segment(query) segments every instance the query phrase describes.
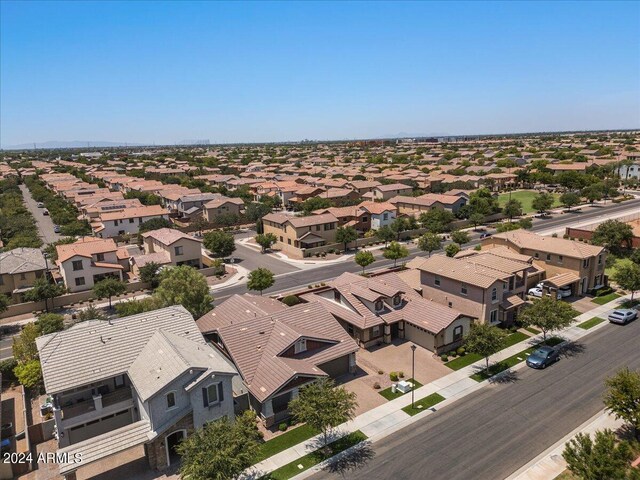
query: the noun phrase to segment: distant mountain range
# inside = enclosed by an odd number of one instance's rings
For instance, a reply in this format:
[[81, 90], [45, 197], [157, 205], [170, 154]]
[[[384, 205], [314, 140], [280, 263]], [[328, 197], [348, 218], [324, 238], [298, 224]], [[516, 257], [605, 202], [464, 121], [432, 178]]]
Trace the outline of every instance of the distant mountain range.
[[[48, 142], [35, 143], [35, 149], [48, 149], [71, 148], [93, 148], [110, 147], [133, 146], [143, 146], [146, 144], [138, 143], [120, 142], [98, 141], [46, 141]], [[10, 145], [2, 145], [1, 149], [10, 150], [21, 150], [34, 149], [34, 143], [24, 143], [26, 144]]]

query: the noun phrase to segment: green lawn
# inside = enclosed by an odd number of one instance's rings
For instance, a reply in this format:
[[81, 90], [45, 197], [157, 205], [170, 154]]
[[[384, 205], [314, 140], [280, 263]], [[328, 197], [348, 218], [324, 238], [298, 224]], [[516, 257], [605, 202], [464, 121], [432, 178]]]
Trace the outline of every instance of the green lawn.
[[261, 478], [272, 480], [287, 480], [303, 472], [329, 458], [367, 439], [366, 435], [358, 430], [347, 435], [329, 444], [330, 452], [325, 454], [323, 451], [325, 449], [317, 450], [298, 459], [286, 465]]
[[590, 301], [593, 303], [595, 303], [599, 305], [603, 305], [620, 297], [621, 295], [618, 294], [614, 292], [607, 295], [604, 295], [600, 297], [596, 297]]
[[440, 395], [436, 393], [430, 395], [419, 400], [414, 403], [414, 409], [410, 404], [402, 409], [404, 412], [412, 416], [424, 411], [437, 404], [441, 402], [446, 399]]
[[256, 463], [274, 455], [308, 439], [318, 434], [320, 432], [305, 424], [290, 430], [272, 439], [261, 444], [258, 455], [255, 461]]
[[587, 330], [605, 321], [606, 320], [599, 317], [595, 317], [583, 322], [578, 325], [578, 327]]
[[[538, 192], [530, 190], [511, 191], [511, 199], [518, 200], [522, 205], [524, 214], [536, 212], [531, 205], [532, 201], [538, 193]], [[501, 207], [502, 207], [508, 202], [509, 198], [509, 193], [499, 194], [498, 201]], [[560, 205], [559, 199], [560, 195], [558, 194], [552, 194], [555, 198], [555, 202], [552, 208], [559, 207]]]
[[529, 326], [530, 327], [525, 327], [526, 330], [535, 335], [536, 335], [542, 332], [541, 331], [533, 327]]
[[[453, 370], [458, 370], [474, 363], [483, 358], [479, 355], [475, 354], [468, 354], [456, 358], [444, 364]], [[525, 340], [529, 337], [525, 334], [521, 332], [515, 332], [507, 336], [506, 343], [504, 348], [507, 348], [515, 344]]]
[[[388, 400], [392, 400], [400, 397], [404, 395], [406, 395], [399, 391], [396, 391], [396, 393], [392, 393], [391, 387], [388, 388], [380, 391], [378, 393]], [[422, 386], [423, 385], [419, 382], [413, 379], [406, 380], [414, 384], [414, 390]]]
[[[470, 376], [475, 381], [480, 382], [489, 378], [518, 364], [519, 363], [526, 360], [526, 357], [544, 343], [542, 342], [534, 346], [521, 351], [516, 354], [490, 366], [489, 371], [483, 370]], [[553, 346], [563, 342], [564, 339], [557, 337], [549, 337], [547, 340], [546, 345]]]

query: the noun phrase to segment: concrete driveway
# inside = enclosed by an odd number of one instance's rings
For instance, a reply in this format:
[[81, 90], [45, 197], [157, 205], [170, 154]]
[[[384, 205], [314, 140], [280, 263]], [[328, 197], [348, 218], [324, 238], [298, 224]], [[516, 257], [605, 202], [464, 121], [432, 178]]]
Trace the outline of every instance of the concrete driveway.
[[32, 214], [36, 221], [39, 234], [45, 244], [51, 243], [59, 240], [62, 236], [54, 232], [54, 225], [50, 216], [43, 215], [44, 208], [37, 208], [37, 203], [32, 196], [26, 185], [22, 184], [20, 185], [25, 205]]

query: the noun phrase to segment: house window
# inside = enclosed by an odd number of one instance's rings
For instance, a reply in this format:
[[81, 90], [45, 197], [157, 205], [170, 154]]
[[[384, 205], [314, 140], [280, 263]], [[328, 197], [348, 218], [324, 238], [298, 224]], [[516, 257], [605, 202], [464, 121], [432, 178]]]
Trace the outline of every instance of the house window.
[[386, 220], [384, 221], [388, 220], [388, 213], [384, 213], [383, 216], [383, 220]]
[[551, 261], [551, 254], [547, 253], [546, 255], [546, 259], [547, 261]]
[[20, 279], [22, 280], [26, 280], [26, 275], [25, 273], [21, 273], [20, 275]]
[[281, 243], [282, 241], [283, 243], [283, 236], [281, 236], [279, 238]]
[[135, 220], [132, 218], [130, 218], [129, 221], [130, 224], [133, 224]]
[[304, 352], [307, 350], [306, 341], [306, 339], [301, 339], [295, 343], [294, 352], [296, 354]]
[[183, 255], [183, 247], [181, 246], [176, 246], [175, 249], [175, 254], [176, 256], [180, 256]]
[[170, 410], [176, 407], [176, 396], [174, 391], [167, 393], [166, 397], [167, 405], [167, 410]]
[[77, 261], [73, 261], [72, 264], [73, 271], [76, 271], [83, 270], [83, 267], [82, 260], [75, 260]]
[[587, 268], [589, 265], [589, 259], [584, 259], [583, 262], [583, 268]]
[[320, 225], [316, 225], [316, 231], [320, 231], [321, 227], [320, 229]]
[[339, 291], [335, 290], [334, 291], [334, 299], [336, 302], [340, 302], [341, 295]]
[[454, 342], [462, 340], [463, 336], [463, 326], [459, 325], [460, 326], [456, 326], [453, 331], [453, 340]]
[[401, 300], [402, 300], [400, 295], [398, 294], [393, 297], [393, 304], [394, 306], [398, 306], [401, 304]]
[[564, 256], [560, 255], [558, 257], [558, 263], [560, 263], [560, 265], [563, 261], [563, 257]]
[[75, 285], [77, 286], [81, 286], [85, 285], [85, 278], [83, 277], [79, 277], [75, 278]]
[[492, 323], [496, 323], [498, 320], [498, 310], [496, 309], [497, 310], [492, 310], [490, 313], [490, 322]]
[[98, 253], [96, 256], [98, 262], [103, 262], [105, 259], [104, 254], [102, 253]]
[[224, 399], [222, 384], [220, 383], [214, 383], [205, 388], [202, 389], [203, 397], [203, 403], [205, 407], [211, 406], [223, 401]]
[[363, 218], [362, 216], [361, 222], [366, 222], [368, 221], [368, 217], [364, 216]]
[[291, 243], [291, 239], [288, 239], [288, 244], [291, 245], [292, 241]]
[[467, 285], [463, 283], [462, 285], [461, 283], [461, 294], [466, 295], [467, 295], [468, 291], [467, 289]]
[[539, 253], [537, 252], [534, 253], [534, 258], [539, 259]]
[[440, 277], [436, 275], [434, 278], [434, 282], [435, 286], [440, 286], [441, 284], [441, 279]]
[[598, 265], [601, 265], [602, 263], [602, 255], [599, 255], [598, 258]]
[[378, 311], [382, 310], [384, 305], [382, 300], [377, 300], [374, 305], [375, 310]]
[[120, 376], [115, 377], [115, 388], [119, 388], [124, 386], [125, 384], [125, 380], [124, 375], [120, 375]]
[[375, 326], [373, 327], [372, 328], [372, 336], [375, 337], [379, 336], [380, 334], [380, 326]]
[[492, 302], [498, 301], [497, 300], [497, 288], [494, 287], [492, 290], [491, 294], [491, 298]]

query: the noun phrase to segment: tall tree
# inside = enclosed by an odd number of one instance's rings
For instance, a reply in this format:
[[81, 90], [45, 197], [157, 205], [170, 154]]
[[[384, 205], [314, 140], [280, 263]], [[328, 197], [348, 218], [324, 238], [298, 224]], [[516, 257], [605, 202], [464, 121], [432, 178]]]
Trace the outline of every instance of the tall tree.
[[452, 241], [460, 245], [463, 245], [470, 242], [470, 236], [468, 232], [461, 230], [455, 230], [451, 232], [451, 237]]
[[139, 268], [140, 279], [145, 283], [149, 283], [152, 289], [156, 288], [159, 283], [159, 279], [160, 265], [155, 262], [150, 262]]
[[47, 312], [49, 312], [48, 299], [52, 299], [63, 294], [66, 290], [63, 286], [52, 283], [48, 280], [46, 276], [39, 277], [41, 278], [36, 279], [31, 289], [24, 294], [24, 299], [28, 301], [45, 301], [45, 308]]
[[631, 298], [632, 302], [636, 291], [640, 290], [640, 265], [630, 262], [626, 263], [621, 263], [616, 269], [612, 277], [615, 282], [623, 289], [631, 291]]
[[569, 210], [580, 203], [581, 199], [580, 195], [574, 192], [566, 192], [560, 196], [560, 203], [564, 206]]
[[258, 233], [254, 238], [257, 244], [261, 246], [262, 253], [266, 253], [266, 251], [272, 247], [277, 241], [276, 235], [272, 233]]
[[13, 336], [13, 341], [12, 350], [14, 358], [20, 363], [25, 363], [32, 360], [37, 360], [39, 355], [36, 344], [36, 338], [40, 336], [41, 332], [36, 323], [27, 323], [23, 328], [19, 336]]
[[467, 351], [482, 356], [485, 360], [487, 374], [489, 371], [489, 357], [504, 348], [506, 340], [506, 333], [497, 327], [486, 324], [473, 324], [469, 334], [465, 339], [464, 346]]
[[236, 250], [235, 242], [233, 234], [219, 230], [213, 230], [204, 234], [203, 244], [212, 254], [216, 258], [223, 258], [228, 257]]
[[635, 432], [636, 437], [640, 440], [640, 371], [631, 371], [627, 366], [617, 372], [615, 375], [606, 379], [605, 383], [607, 390], [604, 396], [604, 403], [607, 409], [613, 413], [618, 418], [623, 420], [631, 425]]
[[358, 233], [356, 229], [350, 225], [346, 227], [338, 227], [336, 234], [336, 242], [344, 244], [344, 249], [346, 253], [347, 247], [349, 243], [356, 241], [358, 238]]
[[395, 238], [396, 238], [396, 234], [391, 229], [389, 226], [386, 225], [376, 230], [375, 235], [378, 239], [385, 242], [385, 249], [387, 245], [387, 244]]
[[289, 406], [290, 411], [296, 420], [305, 423], [322, 432], [325, 446], [331, 429], [353, 418], [357, 404], [355, 393], [348, 391], [342, 387], [336, 387], [333, 380], [322, 378], [317, 381], [307, 385], [302, 388], [298, 397], [290, 401]]
[[249, 273], [248, 278], [247, 288], [251, 290], [259, 291], [261, 296], [263, 291], [273, 286], [275, 282], [274, 275], [271, 271], [265, 268], [259, 268], [254, 270]]
[[144, 233], [150, 231], [157, 230], [163, 228], [174, 228], [173, 223], [169, 220], [159, 217], [158, 218], [154, 218], [142, 223], [139, 227], [139, 234]]
[[633, 229], [630, 225], [614, 219], [603, 221], [593, 232], [592, 241], [593, 244], [603, 246], [613, 253], [620, 254], [623, 249], [630, 249], [633, 236]]
[[554, 205], [555, 199], [553, 195], [549, 193], [545, 192], [541, 192], [533, 198], [532, 202], [532, 206], [536, 211], [540, 213], [544, 213], [550, 209]]
[[364, 250], [360, 250], [362, 251], [357, 252], [354, 259], [357, 264], [362, 267], [362, 274], [365, 275], [365, 268], [376, 260], [374, 256], [370, 251]]
[[196, 319], [202, 316], [212, 308], [213, 299], [209, 292], [209, 288], [206, 278], [194, 268], [186, 265], [164, 269], [160, 275], [160, 282], [159, 286], [154, 293], [154, 297], [158, 299], [163, 306], [181, 305], [193, 315]]
[[192, 480], [228, 480], [240, 478], [241, 474], [255, 462], [259, 449], [262, 436], [257, 427], [254, 413], [248, 410], [231, 421], [225, 417], [209, 423], [197, 430], [190, 436], [181, 442], [177, 449], [181, 456], [180, 477]]
[[469, 219], [468, 217], [469, 221], [473, 226], [475, 231], [476, 229], [477, 231], [477, 227], [482, 224], [485, 220], [485, 215], [481, 213], [477, 212], [474, 212], [470, 214]]
[[397, 265], [397, 260], [403, 258], [407, 257], [409, 253], [407, 248], [397, 242], [393, 241], [388, 246], [383, 253], [384, 258], [394, 260], [394, 267], [398, 266]]
[[451, 228], [450, 224], [456, 219], [454, 215], [450, 210], [438, 209], [437, 208], [425, 212], [420, 215], [419, 220], [423, 227], [432, 233], [441, 233], [449, 231]]
[[114, 278], [106, 278], [94, 284], [93, 291], [94, 295], [98, 298], [103, 298], [107, 297], [108, 299], [110, 310], [112, 307], [112, 297], [122, 294], [126, 291], [126, 284], [119, 280]]
[[47, 313], [39, 316], [35, 322], [38, 328], [41, 335], [44, 335], [60, 331], [64, 329], [64, 316], [59, 314], [51, 313]]
[[560, 301], [555, 300], [550, 296], [544, 296], [531, 304], [523, 308], [519, 320], [526, 325], [531, 325], [540, 329], [543, 333], [543, 339], [546, 343], [546, 336], [548, 332], [556, 331], [570, 326], [578, 313], [570, 304]]
[[442, 245], [442, 239], [437, 233], [427, 232], [421, 236], [418, 240], [418, 246], [421, 251], [427, 252], [429, 257], [433, 251], [439, 250]]
[[515, 217], [522, 215], [523, 211], [522, 203], [516, 199], [508, 200], [503, 209], [503, 214], [508, 217], [510, 221]]
[[608, 429], [601, 431], [596, 431], [593, 439], [587, 434], [579, 433], [567, 443], [562, 455], [567, 463], [567, 468], [575, 475], [582, 480], [621, 480], [628, 478], [626, 473], [630, 467], [630, 462], [632, 455], [628, 442], [619, 442], [614, 433]]
[[8, 308], [9, 304], [9, 300], [7, 296], [3, 294], [0, 294], [0, 313], [6, 311]]

